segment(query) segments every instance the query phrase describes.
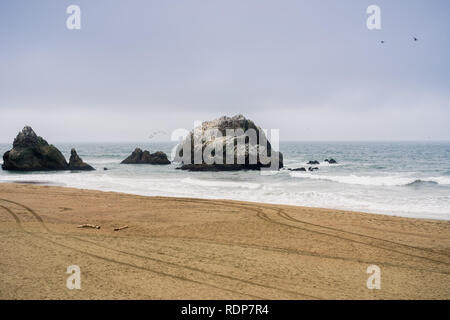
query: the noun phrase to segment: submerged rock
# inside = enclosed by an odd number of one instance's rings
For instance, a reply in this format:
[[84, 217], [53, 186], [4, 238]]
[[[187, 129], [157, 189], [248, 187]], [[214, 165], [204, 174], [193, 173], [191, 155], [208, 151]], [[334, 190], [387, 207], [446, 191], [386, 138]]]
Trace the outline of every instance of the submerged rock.
[[332, 158], [328, 159], [325, 159], [324, 161], [329, 163], [330, 164], [337, 164], [337, 161]]
[[71, 149], [71, 156], [69, 162], [69, 169], [72, 170], [79, 170], [90, 171], [95, 170], [93, 167], [83, 161], [78, 155], [75, 149]]
[[171, 163], [168, 159], [167, 155], [163, 152], [159, 151], [152, 154], [148, 151], [147, 150], [143, 151], [139, 148], [136, 148], [132, 153], [132, 154], [120, 163], [125, 164], [169, 164]]
[[316, 165], [320, 164], [319, 161], [315, 160], [311, 161], [310, 161], [306, 164], [312, 165]]
[[307, 170], [303, 167], [298, 168], [290, 169], [292, 171], [305, 171]]
[[[283, 157], [281, 153], [274, 151], [263, 130], [252, 121], [246, 118], [242, 115], [237, 115], [233, 117], [228, 117], [224, 116], [215, 120], [203, 122], [201, 126], [194, 128], [187, 136], [182, 143], [178, 145], [175, 156], [175, 160], [182, 163], [180, 169], [194, 171], [223, 171], [246, 170], [257, 170], [270, 167], [277, 170], [283, 167]], [[184, 152], [189, 153], [184, 156]]]
[[26, 125], [21, 132], [17, 136], [14, 140], [12, 149], [6, 152], [3, 156], [2, 170], [21, 171], [34, 171], [57, 170], [68, 170], [68, 165], [64, 156], [57, 148], [52, 145], [50, 145], [41, 137], [36, 135], [32, 128]]

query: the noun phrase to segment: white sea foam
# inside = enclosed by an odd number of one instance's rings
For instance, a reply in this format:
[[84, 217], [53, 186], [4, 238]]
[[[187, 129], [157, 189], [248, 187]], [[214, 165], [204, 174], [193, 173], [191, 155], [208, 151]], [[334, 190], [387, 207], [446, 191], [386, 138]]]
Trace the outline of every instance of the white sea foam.
[[257, 183], [253, 183], [240, 181], [218, 180], [211, 180], [190, 178], [186, 178], [181, 181], [181, 182], [194, 185], [205, 187], [231, 188], [243, 189], [257, 189], [261, 187], [261, 185]]
[[92, 158], [87, 157], [83, 158], [84, 161], [92, 165], [99, 164], [111, 164], [116, 163], [121, 160], [119, 160], [116, 158]]
[[318, 174], [306, 172], [290, 172], [290, 176], [298, 178], [304, 178], [318, 180], [324, 180], [347, 184], [363, 185], [370, 186], [402, 186], [411, 184], [418, 181], [427, 182], [435, 182], [443, 185], [450, 184], [450, 180], [449, 177], [430, 177], [426, 178], [412, 177], [408, 177], [396, 175], [388, 176], [360, 176], [352, 174], [348, 175], [334, 175], [336, 176], [328, 175]]
[[[450, 205], [450, 197], [441, 198], [438, 204], [436, 198], [424, 196], [413, 201], [409, 199], [401, 201], [393, 197], [389, 199], [381, 197], [377, 199], [367, 199], [363, 194], [353, 197], [348, 195], [331, 192], [307, 191], [296, 194], [296, 203], [294, 204], [315, 207], [323, 207], [356, 211], [354, 210], [369, 212], [377, 212], [386, 214], [413, 217], [423, 217], [439, 219], [449, 219], [450, 209], [442, 205], [444, 202]], [[426, 212], [426, 216], [423, 214]]]
[[318, 168], [325, 167], [339, 167], [348, 165], [348, 163], [340, 162], [335, 164], [331, 164], [323, 161], [318, 164], [316, 164], [312, 165], [307, 163], [309, 161], [285, 161], [284, 165], [285, 165], [286, 168], [291, 168], [306, 167], [304, 168], [313, 167], [320, 167]]
[[[2, 176], [0, 181], [40, 181], [44, 183], [56, 183], [71, 187], [108, 191], [113, 191], [152, 196], [174, 196], [216, 199], [225, 199], [319, 207], [390, 214], [413, 217], [424, 217], [450, 220], [450, 196], [434, 196], [420, 195], [416, 198], [407, 197], [403, 199], [397, 195], [381, 194], [372, 193], [368, 195], [364, 190], [357, 188], [350, 190], [339, 188], [333, 188], [329, 191], [305, 190], [299, 182], [288, 182], [259, 183], [240, 181], [233, 181], [229, 179], [217, 180], [186, 177], [188, 178], [148, 177], [112, 176], [107, 173], [70, 173], [36, 174]], [[374, 188], [372, 183], [369, 188]]]
[[431, 177], [426, 181], [434, 181], [438, 183], [438, 184], [445, 185], [450, 185], [450, 177], [448, 176], [440, 176], [436, 177]]

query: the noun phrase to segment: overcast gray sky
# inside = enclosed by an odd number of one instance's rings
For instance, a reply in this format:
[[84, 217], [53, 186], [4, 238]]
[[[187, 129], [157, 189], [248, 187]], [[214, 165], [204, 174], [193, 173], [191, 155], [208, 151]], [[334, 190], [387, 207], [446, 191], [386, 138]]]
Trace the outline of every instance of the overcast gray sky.
[[[346, 1], [324, 0], [241, 0], [125, 1], [113, 0], [30, 1], [0, 1], [0, 142], [10, 142], [26, 123], [31, 125], [37, 133], [52, 142], [113, 141], [146, 141], [152, 132], [162, 130], [169, 132], [177, 128], [191, 129], [194, 120], [207, 120], [221, 116], [242, 113], [264, 128], [279, 128], [281, 140], [450, 140], [450, 25], [448, 0]], [[81, 30], [67, 30], [66, 25], [66, 9], [71, 3], [81, 7]], [[381, 7], [381, 30], [368, 30], [366, 26], [366, 9], [371, 3]], [[414, 43], [413, 35], [420, 40]]]

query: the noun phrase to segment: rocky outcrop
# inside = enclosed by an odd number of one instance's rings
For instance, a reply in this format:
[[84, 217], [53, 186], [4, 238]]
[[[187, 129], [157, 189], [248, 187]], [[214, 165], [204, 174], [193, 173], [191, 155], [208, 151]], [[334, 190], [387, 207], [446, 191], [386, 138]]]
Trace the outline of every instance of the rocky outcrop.
[[165, 153], [160, 151], [157, 151], [157, 152], [150, 154], [150, 162], [148, 163], [155, 164], [169, 164], [171, 163]]
[[164, 153], [160, 151], [151, 154], [148, 150], [143, 151], [139, 148], [136, 148], [132, 153], [132, 154], [120, 163], [125, 164], [159, 164], [163, 165], [164, 164], [169, 164], [171, 163], [168, 159], [167, 155]]
[[32, 128], [27, 125], [16, 137], [13, 143], [13, 148], [5, 153], [3, 156], [3, 161], [2, 170], [21, 171], [34, 171], [57, 170], [68, 170], [68, 165], [65, 158], [59, 150], [52, 145], [50, 145], [41, 137], [36, 135]]
[[308, 170], [311, 171], [319, 170], [319, 168], [317, 167], [309, 167]]
[[303, 167], [298, 168], [290, 169], [292, 171], [305, 171], [307, 170]]
[[90, 171], [95, 170], [93, 167], [83, 161], [78, 155], [75, 149], [71, 149], [71, 156], [69, 162], [69, 170], [77, 170]]
[[328, 162], [330, 164], [337, 164], [337, 161], [332, 158], [328, 159], [325, 159], [324, 162]]
[[310, 161], [306, 164], [313, 165], [319, 165], [320, 164], [319, 161], [315, 160], [311, 161]]
[[178, 146], [175, 155], [175, 161], [181, 162], [182, 166], [178, 169], [194, 171], [222, 171], [245, 170], [257, 170], [268, 167], [279, 169], [283, 167], [283, 157], [281, 153], [274, 151], [263, 130], [252, 121], [246, 118], [242, 115], [237, 115], [233, 117], [228, 117], [224, 116], [215, 120], [203, 122], [201, 126], [195, 127]]

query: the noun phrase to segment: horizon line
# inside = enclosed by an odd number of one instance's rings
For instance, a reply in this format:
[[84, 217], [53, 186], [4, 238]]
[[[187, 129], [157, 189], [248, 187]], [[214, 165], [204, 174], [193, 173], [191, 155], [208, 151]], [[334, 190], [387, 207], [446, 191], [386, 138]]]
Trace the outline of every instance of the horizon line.
[[[420, 142], [422, 143], [427, 142], [431, 142], [450, 143], [450, 139], [412, 139], [408, 140], [404, 139], [394, 140], [372, 139], [362, 140], [352, 140], [348, 139], [338, 140], [328, 140], [324, 139], [318, 140], [295, 140], [288, 139], [284, 140], [280, 140], [280, 143], [292, 142], [311, 143], [352, 143], [356, 142], [365, 143], [389, 143], [387, 142], [395, 143]], [[97, 144], [104, 143], [108, 144], [119, 143], [177, 143], [180, 141], [164, 140], [145, 141], [137, 140], [128, 140], [126, 141], [57, 141], [49, 142], [49, 144], [59, 144], [78, 143], [82, 144], [93, 143]], [[12, 142], [6, 141], [0, 141], [0, 144], [12, 144]]]

